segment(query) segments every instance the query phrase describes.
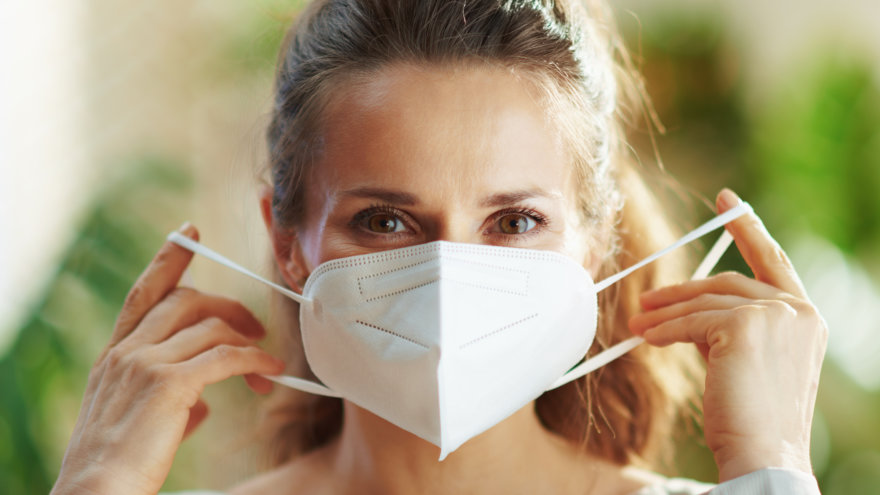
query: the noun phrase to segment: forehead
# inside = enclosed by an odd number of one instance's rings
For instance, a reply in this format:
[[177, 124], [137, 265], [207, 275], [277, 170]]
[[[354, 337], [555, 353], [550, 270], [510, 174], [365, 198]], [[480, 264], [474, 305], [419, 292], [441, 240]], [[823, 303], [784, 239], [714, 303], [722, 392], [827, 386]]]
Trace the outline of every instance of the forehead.
[[316, 172], [321, 183], [331, 188], [345, 184], [369, 187], [391, 185], [429, 196], [445, 195], [448, 200], [468, 201], [499, 189], [519, 189], [538, 188], [562, 192], [569, 184], [569, 167], [562, 140], [547, 116], [539, 94], [532, 85], [506, 69], [490, 66], [417, 66], [400, 64], [338, 83], [334, 89], [324, 115], [324, 147]]

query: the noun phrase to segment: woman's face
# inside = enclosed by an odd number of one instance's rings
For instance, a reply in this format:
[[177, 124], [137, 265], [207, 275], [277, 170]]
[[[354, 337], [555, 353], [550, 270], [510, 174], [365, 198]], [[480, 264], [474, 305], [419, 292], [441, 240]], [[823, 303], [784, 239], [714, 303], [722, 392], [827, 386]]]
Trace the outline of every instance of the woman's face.
[[298, 231], [291, 259], [303, 277], [321, 263], [333, 259], [414, 245], [438, 240], [558, 251], [589, 264], [587, 234], [579, 224], [571, 167], [558, 132], [546, 121], [541, 102], [527, 84], [500, 68], [459, 66], [446, 68], [397, 65], [335, 89], [325, 114], [324, 149], [309, 181], [305, 218]]

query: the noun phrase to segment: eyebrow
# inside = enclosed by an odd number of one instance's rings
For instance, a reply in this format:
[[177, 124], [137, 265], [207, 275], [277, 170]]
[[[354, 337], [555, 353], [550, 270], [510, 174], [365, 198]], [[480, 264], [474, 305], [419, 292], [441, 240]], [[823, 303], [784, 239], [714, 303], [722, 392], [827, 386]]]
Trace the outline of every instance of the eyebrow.
[[[401, 191], [376, 187], [360, 187], [340, 192], [340, 195], [345, 198], [366, 198], [377, 199], [392, 204], [406, 206], [418, 205], [419, 201], [415, 195]], [[484, 208], [504, 206], [519, 203], [528, 199], [536, 198], [557, 199], [561, 198], [563, 194], [556, 192], [551, 193], [540, 188], [531, 189], [492, 194], [481, 201], [479, 206]]]
[[481, 201], [480, 207], [499, 207], [519, 203], [525, 200], [535, 198], [558, 199], [562, 197], [561, 193], [556, 192], [552, 193], [539, 188], [523, 190], [493, 194]]
[[341, 196], [346, 198], [350, 197], [357, 198], [369, 198], [378, 199], [391, 204], [410, 206], [418, 204], [418, 199], [413, 195], [405, 192], [375, 187], [361, 187], [341, 192]]

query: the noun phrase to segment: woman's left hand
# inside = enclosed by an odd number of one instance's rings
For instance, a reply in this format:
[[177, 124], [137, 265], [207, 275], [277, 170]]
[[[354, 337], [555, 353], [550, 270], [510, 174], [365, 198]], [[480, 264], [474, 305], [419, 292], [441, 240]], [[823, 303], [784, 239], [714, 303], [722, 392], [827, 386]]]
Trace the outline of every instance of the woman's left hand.
[[[630, 319], [630, 329], [651, 344], [661, 346], [682, 342], [696, 343], [707, 362], [706, 386], [703, 403], [704, 429], [707, 445], [713, 451], [721, 482], [767, 467], [793, 468], [812, 474], [810, 459], [810, 432], [820, 371], [828, 334], [825, 322], [809, 299], [789, 259], [755, 214], [751, 213], [726, 225], [743, 257], [755, 275], [754, 279], [732, 272], [643, 293], [640, 301], [644, 312]], [[719, 213], [734, 207], [740, 199], [729, 190], [723, 190], [716, 199]]]

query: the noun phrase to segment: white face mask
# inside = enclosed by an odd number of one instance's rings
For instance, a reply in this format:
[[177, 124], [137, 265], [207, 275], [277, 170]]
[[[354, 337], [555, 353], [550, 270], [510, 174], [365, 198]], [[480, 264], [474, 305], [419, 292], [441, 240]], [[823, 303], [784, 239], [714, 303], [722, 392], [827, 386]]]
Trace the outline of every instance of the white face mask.
[[[177, 232], [170, 233], [169, 240], [266, 283], [300, 303], [300, 323], [307, 362], [324, 385], [294, 377], [266, 377], [281, 384], [312, 393], [344, 398], [441, 448], [440, 460], [466, 441], [503, 420], [545, 392], [572, 381], [622, 355], [643, 342], [639, 336], [626, 340], [577, 365], [593, 343], [597, 321], [597, 292], [662, 255], [752, 210], [745, 202], [701, 226], [671, 246], [597, 284], [580, 264], [557, 252], [437, 241], [415, 246], [330, 261], [318, 266], [310, 275], [301, 295], [265, 280]], [[699, 267], [694, 278], [704, 278], [733, 239], [726, 232]]]

